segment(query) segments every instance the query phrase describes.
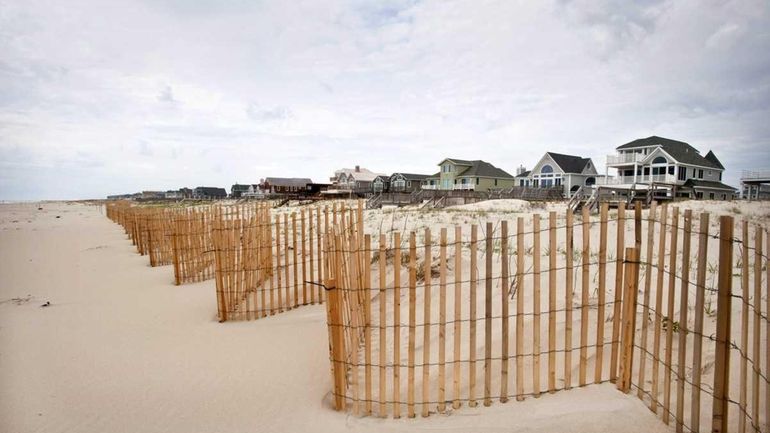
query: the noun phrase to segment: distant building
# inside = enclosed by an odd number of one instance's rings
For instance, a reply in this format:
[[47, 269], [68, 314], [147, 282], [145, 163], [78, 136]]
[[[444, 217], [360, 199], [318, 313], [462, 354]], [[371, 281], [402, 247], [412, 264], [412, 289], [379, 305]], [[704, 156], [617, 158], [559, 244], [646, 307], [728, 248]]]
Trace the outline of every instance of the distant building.
[[332, 190], [341, 190], [347, 192], [351, 192], [362, 193], [371, 192], [372, 188], [372, 184], [377, 176], [388, 176], [382, 173], [376, 173], [356, 165], [354, 169], [345, 168], [335, 171], [334, 176], [330, 178], [332, 184], [329, 189]]
[[487, 191], [497, 189], [509, 188], [514, 186], [514, 176], [488, 162], [480, 160], [466, 160], [447, 158], [439, 162], [440, 172], [427, 177], [423, 181], [423, 189], [460, 190]]
[[373, 192], [408, 192], [419, 191], [422, 187], [426, 179], [427, 179], [431, 176], [426, 174], [402, 173], [394, 173], [390, 176], [377, 176], [372, 183], [372, 188]]
[[141, 198], [145, 200], [154, 199], [160, 199], [165, 198], [165, 192], [161, 191], [142, 191], [141, 196]]
[[193, 198], [198, 199], [223, 199], [227, 198], [227, 192], [224, 188], [214, 187], [196, 187], [193, 191]]
[[305, 192], [308, 184], [312, 184], [312, 180], [308, 178], [292, 178], [266, 177], [259, 186], [260, 189], [266, 193], [271, 194], [297, 194]]
[[751, 200], [766, 200], [770, 199], [770, 169], [766, 169], [764, 170], [743, 170], [741, 177], [741, 196], [746, 199]]
[[250, 185], [246, 184], [239, 184], [235, 183], [231, 187], [230, 197], [234, 198], [238, 198], [242, 197], [243, 194], [248, 192], [249, 190]]

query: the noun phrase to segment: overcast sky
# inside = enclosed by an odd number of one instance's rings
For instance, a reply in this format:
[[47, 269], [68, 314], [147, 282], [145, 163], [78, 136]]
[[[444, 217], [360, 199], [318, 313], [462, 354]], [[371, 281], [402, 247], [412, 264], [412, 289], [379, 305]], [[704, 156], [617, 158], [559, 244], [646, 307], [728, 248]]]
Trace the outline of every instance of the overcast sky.
[[764, 0], [716, 1], [694, 0], [628, 2], [624, 1], [302, 1], [210, 1], [0, 0], [0, 200], [86, 198], [145, 190], [255, 183], [267, 176], [310, 177], [317, 182], [326, 182], [335, 169], [357, 165], [379, 172], [434, 173], [441, 158], [483, 159], [512, 173], [521, 163], [530, 169], [545, 151], [591, 156], [603, 173], [605, 158], [617, 146], [637, 138], [657, 135], [689, 142], [704, 154], [712, 148], [727, 168], [725, 181], [737, 187], [741, 169], [770, 168], [770, 2]]

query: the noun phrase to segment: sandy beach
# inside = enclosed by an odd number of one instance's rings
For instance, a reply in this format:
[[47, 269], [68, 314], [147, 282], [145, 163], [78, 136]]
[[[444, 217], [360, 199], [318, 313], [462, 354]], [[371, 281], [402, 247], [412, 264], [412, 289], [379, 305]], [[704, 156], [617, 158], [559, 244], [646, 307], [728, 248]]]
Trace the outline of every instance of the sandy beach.
[[65, 432], [142, 431], [146, 432], [347, 431], [424, 431], [442, 429], [461, 431], [554, 431], [586, 432], [635, 431], [669, 431], [637, 398], [620, 394], [609, 384], [483, 408], [470, 409], [426, 419], [402, 420], [352, 417], [332, 410], [329, 393], [331, 389], [324, 306], [309, 306], [258, 322], [217, 323], [213, 281], [174, 287], [171, 267], [151, 268], [135, 251], [120, 227], [108, 221], [100, 207], [63, 203], [44, 203], [39, 211], [37, 204], [7, 204], [0, 206], [0, 378], [0, 427], [9, 432]]

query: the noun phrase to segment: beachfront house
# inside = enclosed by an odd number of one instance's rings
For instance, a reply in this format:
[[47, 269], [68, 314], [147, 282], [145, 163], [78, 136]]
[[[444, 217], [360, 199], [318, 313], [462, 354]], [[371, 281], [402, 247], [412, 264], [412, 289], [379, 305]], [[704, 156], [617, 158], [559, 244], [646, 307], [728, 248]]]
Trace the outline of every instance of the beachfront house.
[[515, 186], [524, 187], [530, 187], [530, 180], [529, 176], [531, 172], [530, 170], [526, 170], [524, 166], [520, 165], [516, 170], [516, 174], [514, 180]]
[[402, 173], [394, 173], [387, 179], [387, 183], [390, 192], [410, 192], [419, 191], [423, 186], [425, 182], [430, 176], [426, 174]]
[[268, 177], [263, 179], [259, 186], [262, 191], [271, 194], [295, 194], [304, 193], [308, 184], [312, 184], [312, 180], [308, 178], [292, 178]]
[[[552, 152], [546, 152], [526, 176], [529, 186], [535, 188], [562, 187], [565, 197], [571, 197], [581, 186], [590, 186], [596, 183], [598, 175], [593, 161], [589, 158]], [[519, 178], [519, 182], [524, 179]]]
[[198, 186], [193, 191], [193, 198], [198, 199], [223, 199], [227, 198], [227, 192], [224, 188], [214, 187], [206, 187]]
[[704, 156], [696, 149], [688, 143], [656, 136], [638, 139], [617, 147], [617, 154], [607, 156], [607, 169], [617, 169], [617, 178], [607, 179], [607, 183], [617, 188], [647, 188], [652, 186], [670, 189], [670, 197], [686, 197], [700, 199], [712, 199], [729, 200], [734, 198], [737, 192], [735, 188], [722, 183], [724, 167], [714, 153], [710, 151]]
[[330, 178], [332, 184], [329, 190], [339, 190], [347, 192], [366, 193], [371, 192], [373, 187], [372, 185], [375, 179], [379, 176], [388, 176], [381, 173], [376, 173], [356, 165], [354, 169], [344, 168], [335, 171], [334, 176]]
[[244, 194], [248, 192], [249, 190], [250, 185], [246, 184], [236, 184], [238, 183], [231, 185], [231, 189], [230, 196], [232, 198], [241, 198]]
[[458, 190], [487, 191], [497, 189], [509, 188], [514, 186], [514, 176], [495, 166], [490, 163], [480, 160], [465, 160], [450, 158], [446, 158], [439, 163], [440, 171], [423, 179], [422, 189]]

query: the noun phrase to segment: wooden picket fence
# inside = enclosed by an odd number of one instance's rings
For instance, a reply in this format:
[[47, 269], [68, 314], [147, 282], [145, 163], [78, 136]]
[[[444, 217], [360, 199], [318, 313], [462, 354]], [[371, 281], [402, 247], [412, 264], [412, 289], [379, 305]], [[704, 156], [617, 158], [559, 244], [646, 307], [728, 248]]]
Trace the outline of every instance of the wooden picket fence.
[[212, 233], [213, 222], [216, 216], [216, 208], [212, 206], [181, 208], [173, 214], [171, 238], [172, 242], [174, 278], [176, 285], [199, 282], [215, 278], [215, 260]]
[[325, 297], [322, 283], [324, 276], [322, 241], [330, 226], [340, 228], [357, 224], [363, 211], [363, 201], [359, 201], [357, 210], [335, 203], [330, 206], [309, 206], [292, 213], [275, 213], [268, 205], [257, 203], [217, 209], [214, 217], [212, 234], [215, 257], [218, 316], [220, 321], [257, 319], [283, 312], [302, 305], [322, 303]]
[[[330, 357], [335, 408], [358, 415], [427, 416], [459, 407], [533, 397], [595, 383], [613, 382], [622, 393], [632, 389], [666, 423], [675, 423], [677, 431], [700, 431], [710, 422], [714, 431], [759, 431], [766, 425], [770, 392], [767, 376], [770, 370], [768, 302], [762, 314], [762, 299], [767, 299], [767, 280], [761, 274], [769, 268], [762, 248], [763, 227], [742, 223], [742, 239], [732, 237], [733, 218], [722, 216], [718, 232], [710, 235], [709, 214], [701, 214], [698, 231], [692, 231], [692, 211], [653, 205], [644, 219], [640, 205], [629, 216], [622, 205], [612, 217], [605, 203], [596, 219], [585, 210], [579, 217], [568, 211], [560, 219], [556, 213], [492, 225], [442, 228], [436, 242], [430, 232], [372, 236], [360, 230], [332, 231], [324, 240]], [[732, 298], [741, 299], [740, 326], [732, 326]], [[733, 278], [741, 280], [742, 294], [732, 293]], [[708, 250], [720, 252], [718, 261], [708, 260]], [[738, 416], [726, 416], [733, 405]], [[732, 251], [735, 244], [741, 252], [737, 258]], [[697, 251], [691, 239], [697, 234]]]

